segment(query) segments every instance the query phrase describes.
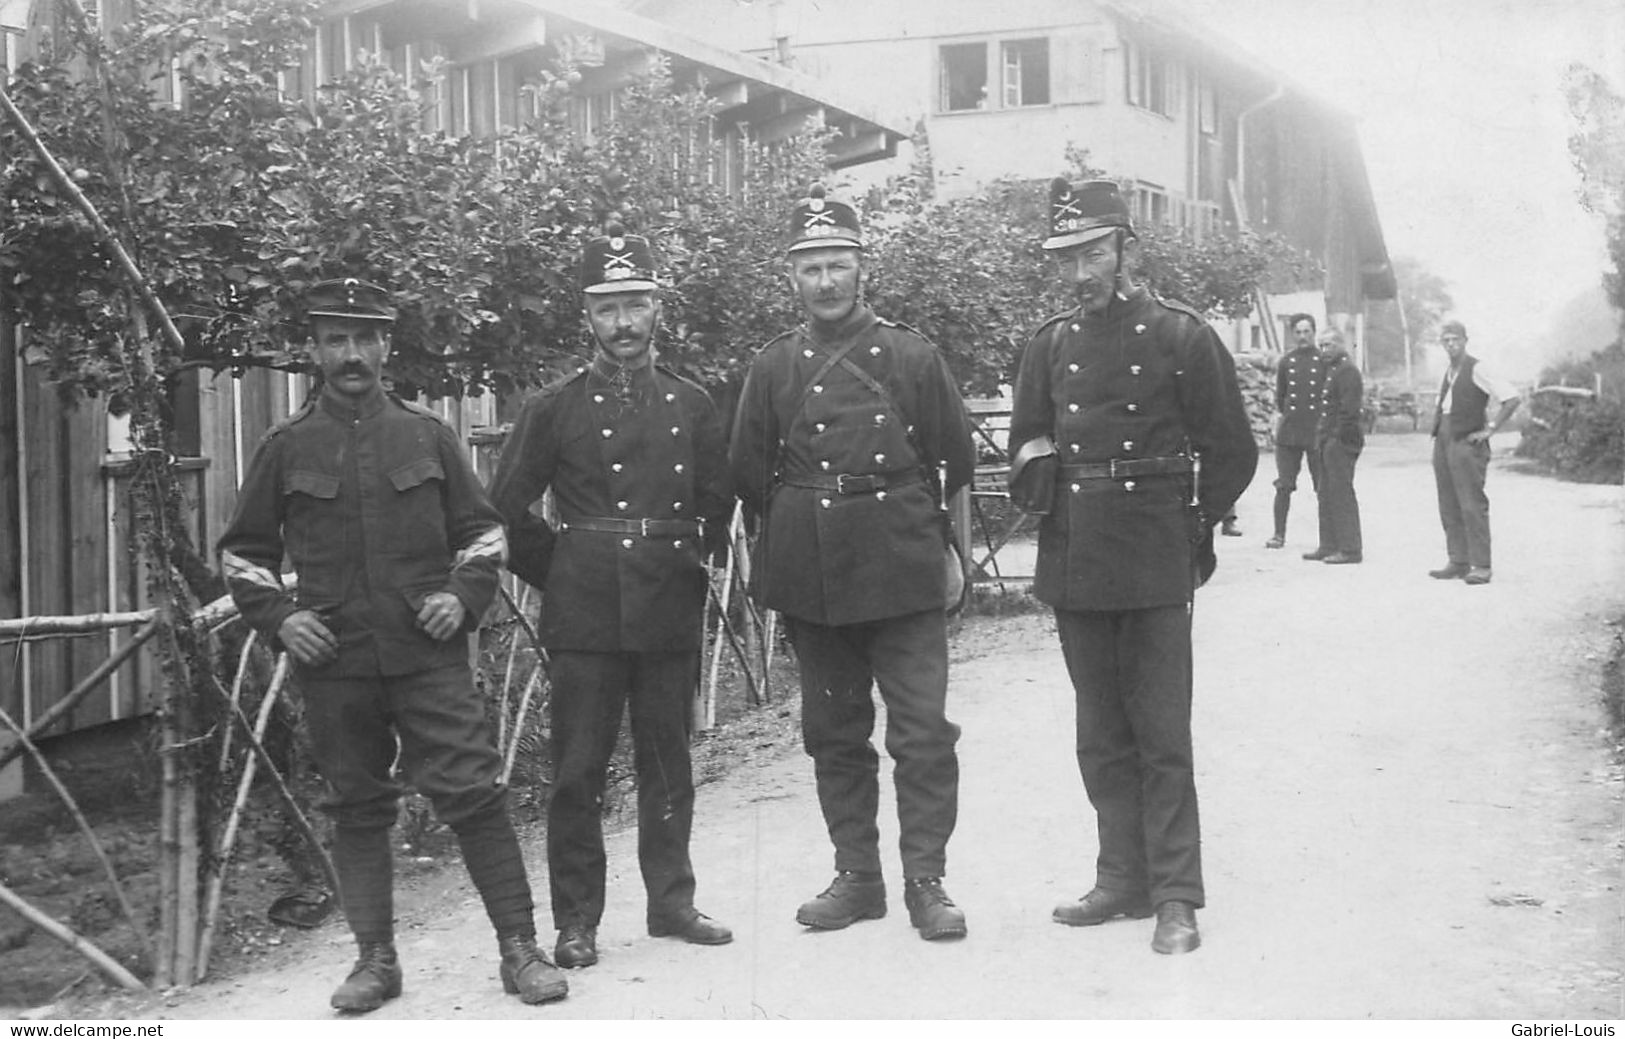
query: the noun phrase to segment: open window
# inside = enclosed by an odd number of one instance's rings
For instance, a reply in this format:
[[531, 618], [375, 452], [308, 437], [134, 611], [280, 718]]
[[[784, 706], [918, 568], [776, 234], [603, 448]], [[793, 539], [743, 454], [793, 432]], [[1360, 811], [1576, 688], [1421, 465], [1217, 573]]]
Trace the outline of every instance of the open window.
[[989, 106], [988, 89], [987, 47], [985, 42], [980, 41], [973, 43], [945, 45], [940, 48], [940, 89], [939, 106], [942, 111], [962, 111], [985, 110]]

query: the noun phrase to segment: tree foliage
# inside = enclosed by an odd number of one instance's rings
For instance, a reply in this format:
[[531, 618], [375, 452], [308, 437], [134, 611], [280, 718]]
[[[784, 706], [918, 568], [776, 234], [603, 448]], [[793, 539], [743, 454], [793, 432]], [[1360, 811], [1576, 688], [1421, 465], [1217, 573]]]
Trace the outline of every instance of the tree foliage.
[[[279, 92], [279, 74], [294, 70], [319, 6], [312, 0], [148, 0], [102, 51], [108, 89], [78, 73], [72, 39], [58, 41], [54, 60], [20, 68], [11, 93], [135, 256], [186, 335], [184, 351], [156, 343], [156, 370], [300, 368], [298, 299], [313, 281], [355, 274], [384, 284], [400, 304], [391, 369], [398, 389], [438, 396], [524, 388], [573, 365], [586, 349], [573, 269], [582, 244], [612, 214], [655, 241], [670, 281], [661, 353], [669, 363], [713, 386], [735, 377], [762, 343], [801, 318], [782, 274], [783, 225], [791, 205], [824, 170], [825, 136], [814, 131], [770, 147], [740, 146], [715, 134], [716, 102], [697, 89], [677, 89], [659, 58], [618, 103], [616, 118], [589, 138], [573, 129], [566, 102], [576, 74], [568, 65], [542, 70], [527, 87], [535, 103], [526, 125], [486, 138], [450, 137], [431, 126], [438, 69], [429, 64], [404, 76], [365, 55], [351, 72], [302, 99]], [[1003, 179], [968, 197], [939, 201], [932, 193], [928, 148], [919, 167], [861, 201], [869, 233], [870, 297], [884, 315], [913, 324], [941, 346], [965, 389], [989, 392], [1007, 377], [1028, 334], [1048, 315], [1072, 305], [1038, 245], [1046, 229], [1044, 184]], [[131, 380], [124, 359], [137, 307], [85, 222], [7, 126], [0, 131], [7, 219], [0, 231], [0, 269], [8, 318], [29, 324], [33, 355], [68, 394], [110, 394], [119, 406]], [[1146, 275], [1154, 290], [1219, 317], [1247, 315], [1254, 284], [1306, 262], [1272, 237], [1142, 228]], [[173, 63], [184, 104], [165, 103], [155, 71]], [[1099, 176], [1078, 153], [1075, 176]], [[731, 192], [716, 173], [732, 163]]]
[[1569, 139], [1570, 153], [1581, 178], [1580, 201], [1590, 211], [1603, 215], [1607, 221], [1607, 243], [1613, 270], [1604, 274], [1604, 284], [1611, 304], [1625, 322], [1625, 98], [1602, 74], [1576, 62], [1568, 68], [1565, 78], [1565, 95], [1577, 128]]

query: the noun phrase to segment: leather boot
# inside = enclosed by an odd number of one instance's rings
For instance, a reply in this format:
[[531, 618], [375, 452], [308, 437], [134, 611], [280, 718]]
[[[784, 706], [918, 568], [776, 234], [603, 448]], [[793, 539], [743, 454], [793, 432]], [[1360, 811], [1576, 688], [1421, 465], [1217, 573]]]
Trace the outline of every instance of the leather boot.
[[388, 1000], [398, 997], [402, 990], [402, 974], [396, 950], [391, 942], [360, 943], [358, 958], [347, 978], [332, 994], [329, 1004], [335, 1009], [346, 1012], [363, 1013], [378, 1009]]
[[501, 957], [500, 976], [505, 992], [519, 996], [523, 1003], [537, 1004], [564, 998], [568, 992], [568, 983], [564, 975], [538, 949], [533, 935], [499, 937], [499, 949]]
[[857, 920], [882, 918], [886, 915], [885, 886], [881, 874], [841, 871], [825, 891], [799, 907], [796, 916], [797, 922], [804, 926], [828, 930], [845, 928]]
[[580, 924], [566, 924], [559, 931], [554, 951], [556, 964], [562, 968], [574, 968], [592, 966], [598, 962], [598, 955], [596, 947], [596, 928]]
[[941, 878], [929, 877], [925, 878], [909, 878], [905, 883], [905, 905], [909, 911], [911, 923], [926, 940], [965, 936], [967, 932], [965, 916], [943, 889]]
[[1116, 918], [1142, 919], [1152, 915], [1153, 909], [1146, 895], [1106, 890], [1096, 887], [1077, 901], [1060, 905], [1053, 910], [1052, 918], [1055, 922], [1071, 926], [1096, 926]]
[[1196, 922], [1194, 904], [1176, 899], [1160, 903], [1156, 909], [1157, 921], [1152, 942], [1152, 950], [1162, 954], [1179, 954], [1192, 952], [1200, 946], [1200, 937]]

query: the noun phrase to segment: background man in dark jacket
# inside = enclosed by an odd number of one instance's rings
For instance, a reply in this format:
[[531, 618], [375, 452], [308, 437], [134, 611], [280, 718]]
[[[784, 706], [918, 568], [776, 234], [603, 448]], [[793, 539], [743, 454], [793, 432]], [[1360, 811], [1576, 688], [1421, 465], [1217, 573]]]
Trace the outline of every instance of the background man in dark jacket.
[[1084, 785], [1097, 814], [1099, 847], [1094, 888], [1078, 901], [1055, 908], [1054, 920], [1072, 926], [1097, 925], [1113, 918], [1158, 916], [1151, 947], [1161, 953], [1188, 953], [1200, 944], [1194, 911], [1205, 903], [1191, 737], [1191, 607], [1193, 589], [1211, 572], [1213, 527], [1229, 511], [1254, 474], [1257, 452], [1229, 353], [1197, 313], [1153, 298], [1132, 279], [1140, 251], [1125, 205], [1113, 181], [1092, 181], [1077, 187], [1058, 178], [1050, 187], [1051, 233], [1042, 245], [1057, 258], [1060, 276], [1077, 288], [1080, 306], [1043, 324], [1024, 351], [1016, 383], [1010, 442], [1018, 446], [1011, 473], [1011, 496], [1026, 509], [1042, 513], [1034, 594], [1055, 609], [1058, 633], [1076, 697], [1076, 750]]
[[886, 902], [878, 846], [878, 756], [870, 740], [875, 719], [872, 689], [877, 682], [887, 708], [886, 747], [894, 761], [906, 903], [912, 923], [926, 940], [966, 934], [964, 915], [942, 889], [946, 847], [957, 818], [957, 728], [944, 717], [947, 680], [944, 549], [951, 534], [942, 503], [971, 480], [974, 463], [968, 420], [956, 385], [935, 347], [911, 329], [883, 321], [862, 300], [862, 239], [855, 213], [817, 187], [792, 212], [788, 277], [807, 313], [807, 324], [768, 343], [756, 358], [745, 381], [729, 450], [736, 491], [759, 526], [752, 594], [766, 607], [782, 612], [801, 667], [804, 747], [814, 762], [819, 799], [835, 851], [836, 878], [825, 892], [799, 907], [796, 919], [805, 926], [830, 930], [886, 914]]
[[1324, 377], [1323, 365], [1315, 339], [1316, 323], [1312, 314], [1296, 314], [1289, 323], [1296, 347], [1282, 358], [1277, 368], [1275, 402], [1279, 416], [1276, 431], [1274, 453], [1277, 470], [1273, 508], [1274, 532], [1265, 544], [1266, 548], [1278, 549], [1284, 547], [1291, 500], [1303, 463], [1307, 460], [1311, 484], [1318, 494], [1320, 478], [1319, 456], [1316, 447], [1320, 400]]
[[1358, 502], [1354, 487], [1354, 470], [1365, 440], [1362, 413], [1364, 397], [1363, 378], [1348, 356], [1341, 333], [1332, 328], [1320, 333], [1319, 344], [1325, 374], [1316, 449], [1320, 461], [1321, 479], [1318, 487], [1319, 545], [1314, 551], [1304, 554], [1303, 558], [1336, 565], [1361, 563], [1363, 550]]
[[[466, 633], [475, 629], [495, 592], [506, 549], [501, 523], [451, 429], [432, 413], [387, 394], [380, 381], [395, 313], [382, 289], [352, 278], [313, 285], [306, 302], [312, 334], [308, 349], [324, 380], [302, 410], [267, 433], [245, 476], [234, 517], [219, 544], [227, 584], [246, 621], [295, 660], [317, 765], [329, 789], [323, 807], [335, 821], [333, 852], [345, 915], [360, 947], [359, 961], [330, 1001], [340, 1011], [370, 1011], [401, 992], [402, 975], [393, 941], [391, 837], [401, 789], [390, 768], [397, 755], [407, 778], [458, 836], [464, 860], [499, 938], [501, 979], [507, 991], [532, 1004], [566, 996], [567, 981], [535, 947], [531, 892], [500, 779], [502, 764], [469, 668]], [[278, 576], [285, 552], [298, 576], [297, 591], [286, 590]]]
[[[598, 348], [590, 365], [527, 402], [508, 439], [492, 485], [494, 501], [513, 532], [510, 569], [542, 591], [540, 637], [549, 652], [554, 786], [549, 808], [548, 849], [553, 917], [559, 932], [554, 954], [561, 967], [584, 967], [597, 962], [596, 934], [605, 904], [606, 860], [601, 819], [607, 769], [629, 704], [638, 792], [639, 861], [647, 896], [648, 933], [712, 946], [733, 940], [729, 929], [694, 909], [695, 878], [688, 851], [695, 798], [689, 750], [692, 696], [698, 679], [707, 576], [702, 556], [724, 540], [732, 507], [721, 422], [705, 390], [655, 363], [654, 339], [660, 315], [653, 256], [647, 240], [612, 224], [584, 250], [580, 272], [586, 318]], [[559, 523], [556, 537], [542, 516], [542, 498], [551, 487]]]
[[1485, 490], [1491, 437], [1516, 411], [1520, 400], [1515, 390], [1494, 376], [1478, 359], [1466, 352], [1468, 337], [1462, 322], [1450, 319], [1441, 326], [1440, 341], [1451, 363], [1441, 384], [1433, 430], [1434, 441], [1433, 462], [1441, 522], [1446, 535], [1448, 563], [1429, 575], [1438, 579], [1462, 578], [1470, 585], [1488, 584], [1493, 576], [1488, 499]]

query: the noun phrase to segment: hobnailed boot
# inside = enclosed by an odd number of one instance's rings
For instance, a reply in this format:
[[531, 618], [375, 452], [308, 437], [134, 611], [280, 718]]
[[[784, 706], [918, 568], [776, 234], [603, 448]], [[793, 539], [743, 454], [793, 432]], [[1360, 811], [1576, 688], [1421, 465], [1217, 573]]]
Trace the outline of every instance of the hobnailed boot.
[[965, 936], [967, 932], [965, 916], [943, 889], [941, 878], [927, 877], [923, 878], [909, 878], [905, 883], [905, 902], [912, 924], [926, 940]]
[[533, 935], [499, 937], [499, 950], [501, 955], [500, 976], [505, 992], [518, 995], [525, 1004], [537, 1004], [564, 998], [568, 992], [568, 983], [563, 973], [549, 961], [537, 946]]
[[813, 899], [801, 905], [796, 914], [796, 921], [804, 926], [824, 930], [842, 929], [859, 920], [883, 918], [886, 914], [885, 887], [881, 874], [840, 871], [827, 889]]
[[395, 947], [389, 942], [360, 943], [358, 958], [346, 980], [331, 995], [330, 1004], [336, 1010], [357, 1013], [369, 1012], [379, 1008], [388, 1000], [398, 997], [402, 990], [402, 974]]

